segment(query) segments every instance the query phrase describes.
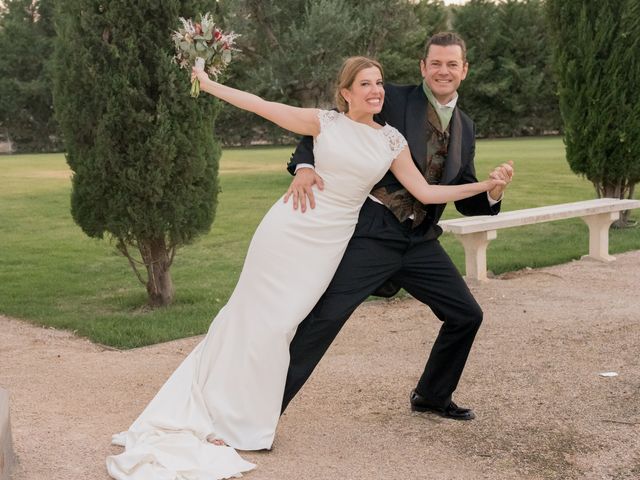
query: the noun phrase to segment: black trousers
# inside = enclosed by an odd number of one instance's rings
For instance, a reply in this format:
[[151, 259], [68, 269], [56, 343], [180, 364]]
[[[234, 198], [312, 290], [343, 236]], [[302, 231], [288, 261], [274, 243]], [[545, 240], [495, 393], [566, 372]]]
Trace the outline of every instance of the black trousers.
[[415, 298], [427, 305], [442, 322], [441, 327], [416, 388], [419, 393], [436, 406], [446, 406], [458, 384], [477, 331], [482, 321], [483, 313], [457, 269], [437, 239], [427, 239], [423, 230], [413, 231], [409, 222], [400, 223], [387, 208], [368, 199], [362, 208], [356, 229], [343, 258], [327, 290], [310, 313], [299, 326], [290, 346], [290, 362], [283, 399], [282, 412], [308, 378], [348, 318], [361, 303], [390, 278]]

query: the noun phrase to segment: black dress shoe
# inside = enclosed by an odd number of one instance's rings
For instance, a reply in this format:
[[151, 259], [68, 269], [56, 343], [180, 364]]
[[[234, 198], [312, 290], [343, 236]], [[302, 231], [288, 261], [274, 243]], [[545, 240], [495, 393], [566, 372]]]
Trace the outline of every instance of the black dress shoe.
[[412, 411], [423, 412], [431, 412], [443, 417], [458, 420], [471, 420], [475, 418], [475, 414], [471, 409], [459, 407], [452, 401], [445, 407], [440, 407], [431, 405], [419, 394], [414, 389], [411, 393], [410, 398], [411, 407]]

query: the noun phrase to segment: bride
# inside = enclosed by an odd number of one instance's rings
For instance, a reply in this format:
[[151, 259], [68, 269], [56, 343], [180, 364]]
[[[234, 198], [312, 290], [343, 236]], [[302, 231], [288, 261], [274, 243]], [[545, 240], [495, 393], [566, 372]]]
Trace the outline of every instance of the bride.
[[384, 95], [382, 68], [378, 62], [364, 57], [351, 57], [345, 61], [339, 75], [335, 98], [341, 112], [287, 106], [211, 81], [203, 70], [194, 70], [192, 74], [200, 80], [202, 90], [238, 107], [255, 113], [294, 133], [313, 136], [317, 172], [324, 180], [325, 188], [315, 192], [317, 207], [302, 216], [278, 200], [265, 216], [253, 236], [238, 283], [228, 302], [214, 319], [206, 336], [175, 371], [128, 430], [114, 436], [112, 443], [126, 447], [124, 453], [106, 458], [109, 475], [118, 480], [206, 480], [235, 477], [256, 467], [240, 457], [236, 450], [271, 449], [280, 412], [289, 359], [289, 344], [298, 326], [326, 289], [339, 263], [355, 227], [360, 209], [372, 187], [389, 169], [406, 188], [423, 203], [443, 203], [472, 196], [504, 183], [493, 179], [470, 184], [451, 186], [429, 185], [412, 161], [406, 140], [394, 127], [378, 125], [372, 117], [382, 109]]

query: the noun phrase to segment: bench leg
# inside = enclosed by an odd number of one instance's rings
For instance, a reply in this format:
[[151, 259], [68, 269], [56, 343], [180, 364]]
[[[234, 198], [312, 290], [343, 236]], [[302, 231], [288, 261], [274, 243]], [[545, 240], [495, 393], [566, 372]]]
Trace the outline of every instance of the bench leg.
[[494, 229], [484, 232], [479, 232], [467, 234], [457, 234], [455, 235], [464, 247], [465, 255], [466, 280], [487, 280], [486, 251], [489, 242], [497, 237], [497, 233]]
[[582, 217], [582, 220], [588, 225], [589, 231], [589, 254], [583, 257], [607, 262], [616, 259], [608, 253], [609, 241], [609, 228], [612, 223], [619, 218], [620, 212], [617, 211]]
[[15, 463], [14, 452], [12, 440], [9, 413], [9, 393], [0, 386], [0, 480], [9, 480]]

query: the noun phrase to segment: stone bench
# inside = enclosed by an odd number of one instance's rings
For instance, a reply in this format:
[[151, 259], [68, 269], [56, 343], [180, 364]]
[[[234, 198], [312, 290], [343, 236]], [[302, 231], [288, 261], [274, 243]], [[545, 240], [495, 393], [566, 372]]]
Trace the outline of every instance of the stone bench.
[[608, 254], [609, 237], [608, 233], [611, 223], [618, 219], [621, 211], [640, 208], [640, 200], [624, 200], [612, 198], [603, 198], [591, 200], [504, 212], [494, 216], [475, 216], [443, 221], [439, 223], [444, 231], [453, 233], [463, 245], [465, 253], [466, 278], [473, 280], [487, 280], [486, 249], [489, 241], [496, 239], [498, 229], [579, 217], [589, 226], [589, 254], [585, 257], [603, 261], [611, 261], [616, 259]]
[[0, 387], [0, 480], [9, 480], [14, 462], [14, 454], [11, 433], [9, 409], [9, 395], [7, 391]]

